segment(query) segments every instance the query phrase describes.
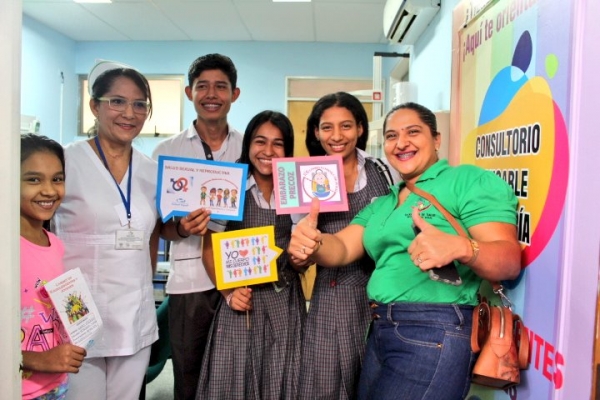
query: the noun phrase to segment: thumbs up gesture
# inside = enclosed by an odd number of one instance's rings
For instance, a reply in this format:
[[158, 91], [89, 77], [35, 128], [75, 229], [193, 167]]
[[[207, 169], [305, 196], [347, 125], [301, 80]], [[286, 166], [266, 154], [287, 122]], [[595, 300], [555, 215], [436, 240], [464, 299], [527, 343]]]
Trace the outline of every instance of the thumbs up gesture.
[[429, 231], [430, 232], [433, 230], [438, 230], [434, 226], [429, 223], [422, 218], [417, 208], [415, 207], [414, 207], [412, 212], [412, 216], [413, 222], [415, 226], [421, 233]]
[[312, 199], [311, 206], [310, 210], [308, 215], [304, 218], [311, 228], [316, 229], [318, 225], [318, 218], [320, 210], [320, 200], [316, 197]]
[[321, 232], [317, 229], [320, 206], [320, 202], [318, 198], [313, 198], [309, 214], [300, 220], [292, 234], [290, 243], [288, 247], [288, 253], [297, 261], [303, 261], [309, 259], [310, 256], [318, 251], [322, 238]]
[[463, 240], [460, 236], [448, 234], [443, 232], [422, 218], [417, 208], [414, 208], [412, 214], [413, 223], [419, 232], [409, 247], [408, 251], [414, 264], [424, 271], [434, 268], [438, 268], [447, 264], [458, 258], [457, 249], [462, 249], [461, 244]]

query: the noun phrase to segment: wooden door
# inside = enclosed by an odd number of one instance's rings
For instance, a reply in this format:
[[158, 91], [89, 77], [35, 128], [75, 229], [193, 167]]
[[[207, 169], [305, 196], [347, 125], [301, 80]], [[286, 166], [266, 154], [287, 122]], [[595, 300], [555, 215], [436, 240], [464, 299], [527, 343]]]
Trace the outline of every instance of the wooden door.
[[288, 101], [288, 116], [294, 128], [294, 156], [299, 157], [309, 155], [305, 145], [306, 133], [307, 119], [311, 112], [315, 101]]

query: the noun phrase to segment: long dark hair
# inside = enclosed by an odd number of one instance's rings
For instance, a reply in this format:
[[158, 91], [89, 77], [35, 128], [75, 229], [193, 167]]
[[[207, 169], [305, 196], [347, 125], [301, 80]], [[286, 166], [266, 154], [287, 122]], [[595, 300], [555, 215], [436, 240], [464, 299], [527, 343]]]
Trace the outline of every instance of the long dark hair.
[[320, 142], [316, 137], [315, 130], [318, 129], [321, 117], [326, 110], [332, 107], [340, 107], [345, 108], [350, 111], [354, 118], [357, 126], [361, 126], [363, 130], [363, 134], [358, 138], [356, 147], [362, 150], [366, 150], [366, 145], [368, 138], [368, 133], [369, 127], [367, 114], [361, 102], [354, 96], [345, 92], [339, 92], [322, 96], [314, 105], [312, 111], [307, 121], [306, 138], [305, 142], [307, 150], [311, 156], [319, 156], [327, 155]]
[[243, 163], [248, 164], [248, 172], [250, 176], [254, 172], [254, 167], [250, 161], [249, 155], [251, 142], [258, 128], [265, 123], [270, 122], [281, 131], [283, 137], [285, 157], [292, 157], [294, 150], [294, 138], [293, 127], [287, 116], [279, 112], [268, 110], [266, 110], [259, 113], [253, 117], [246, 128], [243, 138], [241, 157], [236, 161], [239, 163]]

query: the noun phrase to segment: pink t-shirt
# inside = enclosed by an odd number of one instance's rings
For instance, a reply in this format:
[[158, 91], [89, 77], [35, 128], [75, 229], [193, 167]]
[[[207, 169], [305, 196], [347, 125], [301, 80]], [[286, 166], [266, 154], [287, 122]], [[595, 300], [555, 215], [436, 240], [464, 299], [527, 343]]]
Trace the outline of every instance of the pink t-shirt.
[[[67, 341], [66, 336], [58, 315], [49, 298], [42, 297], [38, 289], [46, 283], [64, 272], [63, 261], [64, 248], [62, 242], [50, 232], [46, 232], [49, 238], [50, 246], [46, 247], [39, 246], [30, 242], [22, 237], [20, 238], [21, 278], [21, 350], [43, 352]], [[67, 373], [43, 373], [24, 370], [22, 374], [22, 399], [32, 399], [42, 395], [58, 386], [67, 379]]]

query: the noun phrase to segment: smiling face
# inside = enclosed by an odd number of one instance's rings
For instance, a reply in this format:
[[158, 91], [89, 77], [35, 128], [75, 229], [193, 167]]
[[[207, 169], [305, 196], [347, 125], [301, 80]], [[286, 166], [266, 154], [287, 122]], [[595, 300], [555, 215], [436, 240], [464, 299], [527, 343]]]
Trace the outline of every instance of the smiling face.
[[249, 159], [253, 166], [253, 175], [257, 181], [263, 179], [272, 180], [272, 158], [285, 158], [284, 140], [283, 135], [279, 129], [270, 122], [265, 122], [256, 129], [251, 140], [249, 150]]
[[315, 131], [315, 135], [328, 155], [341, 155], [344, 160], [350, 157], [355, 157], [358, 138], [363, 134], [363, 127], [355, 121], [353, 114], [347, 108], [335, 106], [325, 110], [321, 116], [318, 127]]
[[421, 175], [425, 171], [438, 160], [436, 151], [439, 147], [441, 140], [439, 133], [434, 136], [429, 126], [422, 121], [417, 112], [411, 109], [405, 108], [396, 111], [389, 115], [386, 122], [386, 128], [384, 134], [384, 152], [391, 166], [400, 172], [402, 178], [406, 181], [416, 182]]
[[218, 69], [212, 70], [205, 70], [195, 79], [192, 86], [186, 87], [185, 91], [189, 100], [193, 102], [197, 115], [198, 120], [205, 122], [213, 122], [226, 121], [227, 115], [230, 109], [232, 103], [236, 101], [240, 92], [239, 88], [232, 89], [229, 79], [225, 73]]
[[[133, 140], [141, 131], [148, 114], [140, 114], [133, 111], [131, 104], [128, 105], [124, 111], [117, 111], [110, 108], [108, 101], [98, 101], [92, 98], [90, 101], [90, 107], [98, 122], [98, 136], [102, 139], [120, 145], [130, 145]], [[103, 96], [105, 98], [120, 98], [127, 102], [147, 100], [140, 88], [129, 78], [121, 76], [115, 79], [110, 88]]]
[[20, 208], [20, 215], [22, 222], [27, 222], [29, 226], [41, 226], [42, 222], [51, 219], [65, 194], [65, 187], [64, 182], [65, 174], [60, 159], [54, 154], [48, 151], [41, 151], [33, 153], [21, 163]]

